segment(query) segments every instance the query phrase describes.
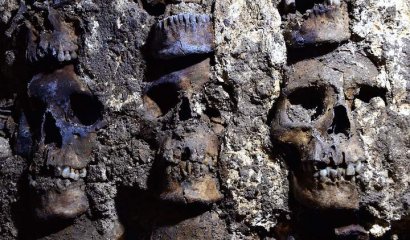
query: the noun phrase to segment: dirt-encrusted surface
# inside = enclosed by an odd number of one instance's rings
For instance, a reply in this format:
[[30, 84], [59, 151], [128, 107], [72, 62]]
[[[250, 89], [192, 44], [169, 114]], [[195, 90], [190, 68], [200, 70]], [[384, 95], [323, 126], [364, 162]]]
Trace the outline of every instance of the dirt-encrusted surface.
[[410, 239], [410, 3], [405, 0], [124, 0], [0, 0], [0, 239], [10, 240], [19, 239], [270, 239]]

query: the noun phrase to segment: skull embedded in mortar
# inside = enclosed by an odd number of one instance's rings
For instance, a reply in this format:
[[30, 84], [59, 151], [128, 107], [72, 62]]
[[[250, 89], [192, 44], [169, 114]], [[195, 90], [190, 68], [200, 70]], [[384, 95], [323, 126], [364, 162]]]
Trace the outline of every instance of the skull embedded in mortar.
[[[60, 62], [70, 61], [77, 58], [78, 44], [78, 36], [76, 35], [76, 31], [74, 23], [65, 21], [61, 12], [62, 11], [57, 10], [50, 6], [47, 6], [48, 16], [48, 22], [52, 29], [45, 29], [44, 23], [31, 23], [27, 21], [26, 25], [28, 29], [28, 41], [26, 53], [27, 59], [31, 62], [36, 62], [45, 58]], [[37, 31], [36, 27], [41, 29]]]
[[185, 204], [196, 203], [210, 204], [222, 199], [216, 174], [216, 169], [219, 147], [218, 129], [204, 110], [203, 97], [204, 87], [210, 76], [210, 55], [213, 51], [214, 45], [214, 36], [211, 18], [207, 15], [179, 14], [160, 21], [152, 30], [151, 54], [156, 61], [165, 63], [158, 65], [170, 66], [159, 78], [149, 83], [143, 98], [145, 106], [150, 116], [162, 124], [166, 125], [166, 130], [158, 134], [157, 138], [159, 146], [156, 163], [154, 168], [156, 172], [156, 187], [162, 200]]
[[102, 106], [89, 90], [78, 78], [74, 71], [73, 65], [69, 65], [50, 73], [41, 73], [34, 76], [28, 86], [28, 93], [30, 101], [31, 112], [27, 114], [34, 144], [32, 154], [32, 162], [30, 166], [30, 185], [34, 194], [36, 215], [41, 219], [70, 219], [79, 216], [88, 209], [88, 201], [84, 191], [85, 184], [83, 180], [86, 176], [86, 167], [90, 160], [93, 147], [96, 137], [96, 131], [101, 123]]
[[309, 207], [328, 209], [358, 209], [360, 200], [360, 191], [359, 184], [362, 170], [366, 167], [367, 160], [362, 141], [355, 127], [354, 118], [355, 114], [353, 102], [360, 91], [375, 83], [377, 74], [377, 70], [370, 60], [357, 53], [341, 50], [318, 58], [302, 61], [290, 66], [286, 74], [286, 82], [276, 106], [275, 113], [271, 126], [272, 139], [277, 150], [281, 152], [290, 169], [292, 189], [294, 197], [301, 203]]
[[348, 7], [346, 2], [342, 0], [283, 0], [284, 25], [285, 25], [284, 35], [288, 46], [293, 47], [303, 47], [307, 45], [316, 45], [332, 43], [339, 43], [348, 40], [350, 37], [349, 24]]

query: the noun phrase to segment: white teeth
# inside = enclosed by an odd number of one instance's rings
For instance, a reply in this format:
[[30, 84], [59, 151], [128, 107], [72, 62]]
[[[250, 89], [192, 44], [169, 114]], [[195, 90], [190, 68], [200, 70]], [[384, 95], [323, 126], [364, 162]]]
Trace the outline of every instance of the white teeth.
[[326, 2], [328, 3], [326, 4], [338, 6], [341, 4], [340, 0], [327, 0]]
[[295, 4], [295, 0], [285, 0], [285, 5], [288, 6], [294, 6]]
[[[360, 178], [359, 174], [363, 168], [363, 165], [360, 161], [356, 163], [349, 163], [346, 167], [342, 167], [336, 168], [328, 167], [325, 169], [313, 171], [309, 171], [309, 172], [313, 172], [313, 176], [315, 179], [319, 179], [321, 181], [325, 181], [330, 178], [334, 181], [348, 179], [350, 181], [352, 181]], [[312, 167], [308, 168], [312, 170]], [[349, 178], [346, 178], [346, 176], [349, 176]]]
[[85, 168], [81, 170], [80, 169], [80, 174], [78, 175], [82, 178], [86, 177], [87, 172]]
[[339, 178], [340, 177], [345, 175], [346, 174], [346, 170], [342, 168], [339, 168], [337, 169], [338, 173]]
[[358, 162], [355, 168], [356, 173], [361, 173], [362, 165], [362, 163], [360, 162]]
[[349, 164], [346, 170], [346, 175], [349, 176], [353, 176], [355, 173], [355, 168], [354, 164], [350, 163]]
[[334, 169], [329, 168], [328, 171], [329, 171], [329, 175], [334, 179], [337, 177], [338, 171]]
[[62, 177], [65, 178], [69, 178], [70, 174], [70, 168], [69, 167], [65, 167], [62, 172]]
[[78, 178], [82, 178], [86, 177], [87, 172], [85, 168], [80, 170], [74, 169], [67, 166], [68, 167], [64, 167], [62, 171], [61, 168], [62, 167], [57, 167], [57, 176], [61, 176], [63, 178], [69, 178], [76, 181], [80, 179]]
[[321, 169], [319, 173], [321, 177], [327, 177], [328, 173], [329, 172], [325, 169], [322, 170]]

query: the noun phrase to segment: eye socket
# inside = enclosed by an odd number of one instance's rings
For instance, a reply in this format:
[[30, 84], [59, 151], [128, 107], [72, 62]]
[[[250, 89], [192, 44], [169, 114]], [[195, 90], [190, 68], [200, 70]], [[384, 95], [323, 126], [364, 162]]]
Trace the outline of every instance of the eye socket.
[[308, 120], [312, 121], [316, 119], [323, 114], [324, 106], [324, 98], [325, 89], [322, 87], [306, 87], [302, 88], [299, 88], [292, 92], [288, 97], [289, 102], [291, 105], [289, 110], [288, 108], [288, 114], [290, 118], [298, 119], [304, 121]]
[[179, 88], [176, 84], [172, 83], [164, 83], [153, 87], [146, 93], [146, 97], [145, 102], [148, 109], [155, 113], [158, 117], [164, 115], [177, 105], [179, 101]]
[[378, 97], [382, 98], [385, 103], [386, 103], [386, 98], [387, 90], [384, 88], [374, 86], [362, 85], [360, 88], [359, 92], [355, 97], [355, 98], [367, 103], [369, 103], [372, 98]]
[[70, 102], [74, 117], [76, 117], [81, 124], [88, 126], [95, 124], [96, 122], [102, 118], [102, 111], [103, 107], [101, 103], [94, 97], [90, 95], [82, 94], [72, 94], [70, 97]]

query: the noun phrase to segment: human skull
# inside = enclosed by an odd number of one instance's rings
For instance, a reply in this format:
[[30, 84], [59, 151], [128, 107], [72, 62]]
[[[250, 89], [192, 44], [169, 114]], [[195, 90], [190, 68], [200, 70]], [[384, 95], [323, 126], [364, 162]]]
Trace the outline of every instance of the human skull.
[[175, 65], [175, 68], [167, 72], [157, 79], [149, 83], [143, 98], [148, 114], [157, 121], [167, 125], [167, 129], [157, 135], [159, 147], [156, 163], [154, 167], [156, 174], [156, 185], [160, 199], [183, 204], [198, 203], [210, 204], [221, 199], [222, 195], [219, 191], [219, 186], [216, 176], [216, 169], [219, 150], [219, 140], [217, 134], [214, 130], [210, 119], [201, 108], [201, 98], [204, 86], [210, 77], [210, 59], [208, 54], [213, 52], [213, 33], [210, 16], [205, 15], [181, 14], [164, 19], [154, 26], [151, 47], [152, 56], [158, 61], [165, 61], [163, 65]]
[[307, 45], [316, 45], [332, 43], [339, 43], [348, 40], [350, 37], [348, 10], [347, 4], [342, 0], [283, 0], [283, 7], [285, 16], [285, 29], [284, 33], [287, 44], [291, 47], [303, 47]]
[[294, 197], [301, 203], [309, 207], [329, 209], [358, 209], [360, 200], [358, 184], [360, 180], [360, 174], [366, 163], [366, 159], [362, 141], [355, 127], [353, 105], [354, 98], [359, 94], [360, 90], [374, 83], [377, 75], [377, 69], [369, 60], [358, 53], [353, 54], [346, 51], [340, 51], [316, 58], [299, 62], [291, 66], [286, 74], [286, 82], [276, 106], [275, 115], [271, 125], [272, 137], [277, 149], [283, 152], [284, 158], [289, 166]]
[[52, 7], [47, 7], [48, 15], [48, 21], [51, 26], [51, 29], [43, 29], [39, 31], [30, 22], [25, 22], [28, 29], [28, 44], [26, 54], [27, 59], [31, 62], [36, 62], [45, 59], [51, 59], [60, 62], [70, 61], [77, 58], [78, 44], [78, 37], [76, 34], [74, 24], [65, 21], [59, 12]]
[[60, 218], [65, 219], [74, 218], [88, 210], [88, 201], [84, 191], [84, 183], [82, 179], [86, 176], [86, 167], [90, 160], [92, 151], [96, 136], [96, 131], [101, 121], [101, 105], [95, 98], [90, 91], [78, 78], [75, 73], [72, 64], [51, 73], [41, 73], [33, 77], [28, 86], [28, 93], [33, 111], [30, 118], [30, 125], [34, 142], [33, 159], [30, 168], [30, 184], [35, 194], [36, 203], [35, 210], [37, 216], [42, 219]]

